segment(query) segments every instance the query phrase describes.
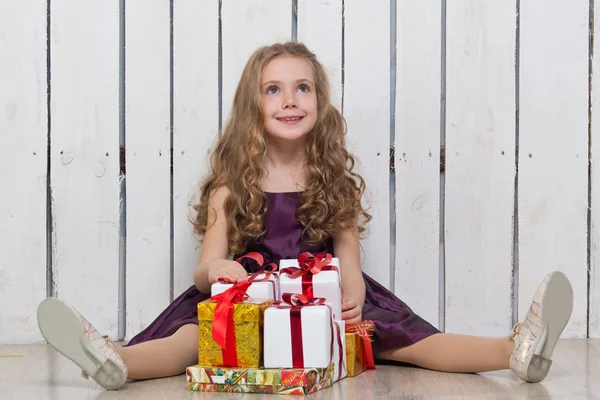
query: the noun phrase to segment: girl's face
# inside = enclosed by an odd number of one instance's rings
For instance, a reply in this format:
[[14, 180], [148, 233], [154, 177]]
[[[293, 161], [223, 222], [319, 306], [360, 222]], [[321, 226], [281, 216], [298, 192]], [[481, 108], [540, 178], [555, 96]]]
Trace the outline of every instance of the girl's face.
[[304, 138], [315, 125], [317, 118], [317, 99], [313, 69], [309, 62], [305, 59], [291, 56], [283, 56], [271, 60], [267, 65], [262, 76], [261, 85], [261, 103], [266, 133], [273, 138], [288, 141], [292, 141]]

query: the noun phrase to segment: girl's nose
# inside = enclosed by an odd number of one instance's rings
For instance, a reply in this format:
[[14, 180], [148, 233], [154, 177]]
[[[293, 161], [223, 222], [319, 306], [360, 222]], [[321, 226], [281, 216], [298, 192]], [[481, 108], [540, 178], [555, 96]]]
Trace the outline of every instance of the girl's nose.
[[282, 108], [284, 109], [295, 108], [297, 107], [297, 103], [295, 97], [293, 93], [285, 93], [282, 100]]

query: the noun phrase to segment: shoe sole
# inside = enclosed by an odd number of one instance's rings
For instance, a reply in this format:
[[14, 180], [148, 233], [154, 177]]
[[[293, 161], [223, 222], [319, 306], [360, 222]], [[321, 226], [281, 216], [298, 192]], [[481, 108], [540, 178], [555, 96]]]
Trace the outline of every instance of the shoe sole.
[[550, 277], [543, 297], [541, 307], [542, 313], [540, 322], [542, 329], [540, 336], [537, 338], [533, 345], [535, 349], [532, 356], [526, 364], [525, 369], [527, 377], [530, 382], [539, 382], [545, 378], [551, 366], [552, 362], [551, 358], [557, 342], [560, 337], [570, 318], [573, 306], [573, 292], [572, 287], [567, 277], [562, 272], [553, 272]]
[[97, 349], [86, 335], [80, 319], [68, 306], [61, 301], [54, 298], [48, 298], [40, 303], [37, 313], [38, 323], [41, 333], [50, 345], [81, 368], [83, 372], [93, 379], [100, 385], [108, 390], [117, 389], [123, 385], [125, 380], [121, 369], [105, 354]]

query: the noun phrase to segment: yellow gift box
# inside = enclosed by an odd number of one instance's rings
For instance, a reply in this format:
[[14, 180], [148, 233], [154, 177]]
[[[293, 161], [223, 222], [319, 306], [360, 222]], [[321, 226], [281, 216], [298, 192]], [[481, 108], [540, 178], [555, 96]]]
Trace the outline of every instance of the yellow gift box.
[[358, 375], [364, 371], [363, 365], [364, 353], [364, 343], [362, 338], [356, 333], [346, 333], [346, 345], [347, 367], [347, 377], [353, 377]]
[[[235, 352], [237, 356], [237, 367], [258, 367], [262, 365], [262, 341], [263, 333], [264, 311], [272, 304], [272, 300], [260, 299], [249, 299], [233, 304], [233, 321], [235, 341]], [[217, 302], [209, 299], [198, 304], [199, 337], [198, 352], [198, 364], [202, 366], [224, 366], [223, 350], [213, 339], [213, 320]]]
[[374, 369], [375, 367], [370, 335], [374, 332], [375, 327], [372, 321], [363, 321], [357, 324], [346, 327], [346, 339], [347, 377], [353, 377], [359, 375], [367, 369]]

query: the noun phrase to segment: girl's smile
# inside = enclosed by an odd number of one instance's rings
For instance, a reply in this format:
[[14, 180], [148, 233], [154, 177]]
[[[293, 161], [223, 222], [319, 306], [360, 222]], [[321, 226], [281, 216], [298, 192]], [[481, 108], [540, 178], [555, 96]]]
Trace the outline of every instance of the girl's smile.
[[284, 117], [276, 117], [277, 120], [285, 124], [289, 125], [293, 125], [298, 123], [305, 117], [301, 116], [286, 116]]

